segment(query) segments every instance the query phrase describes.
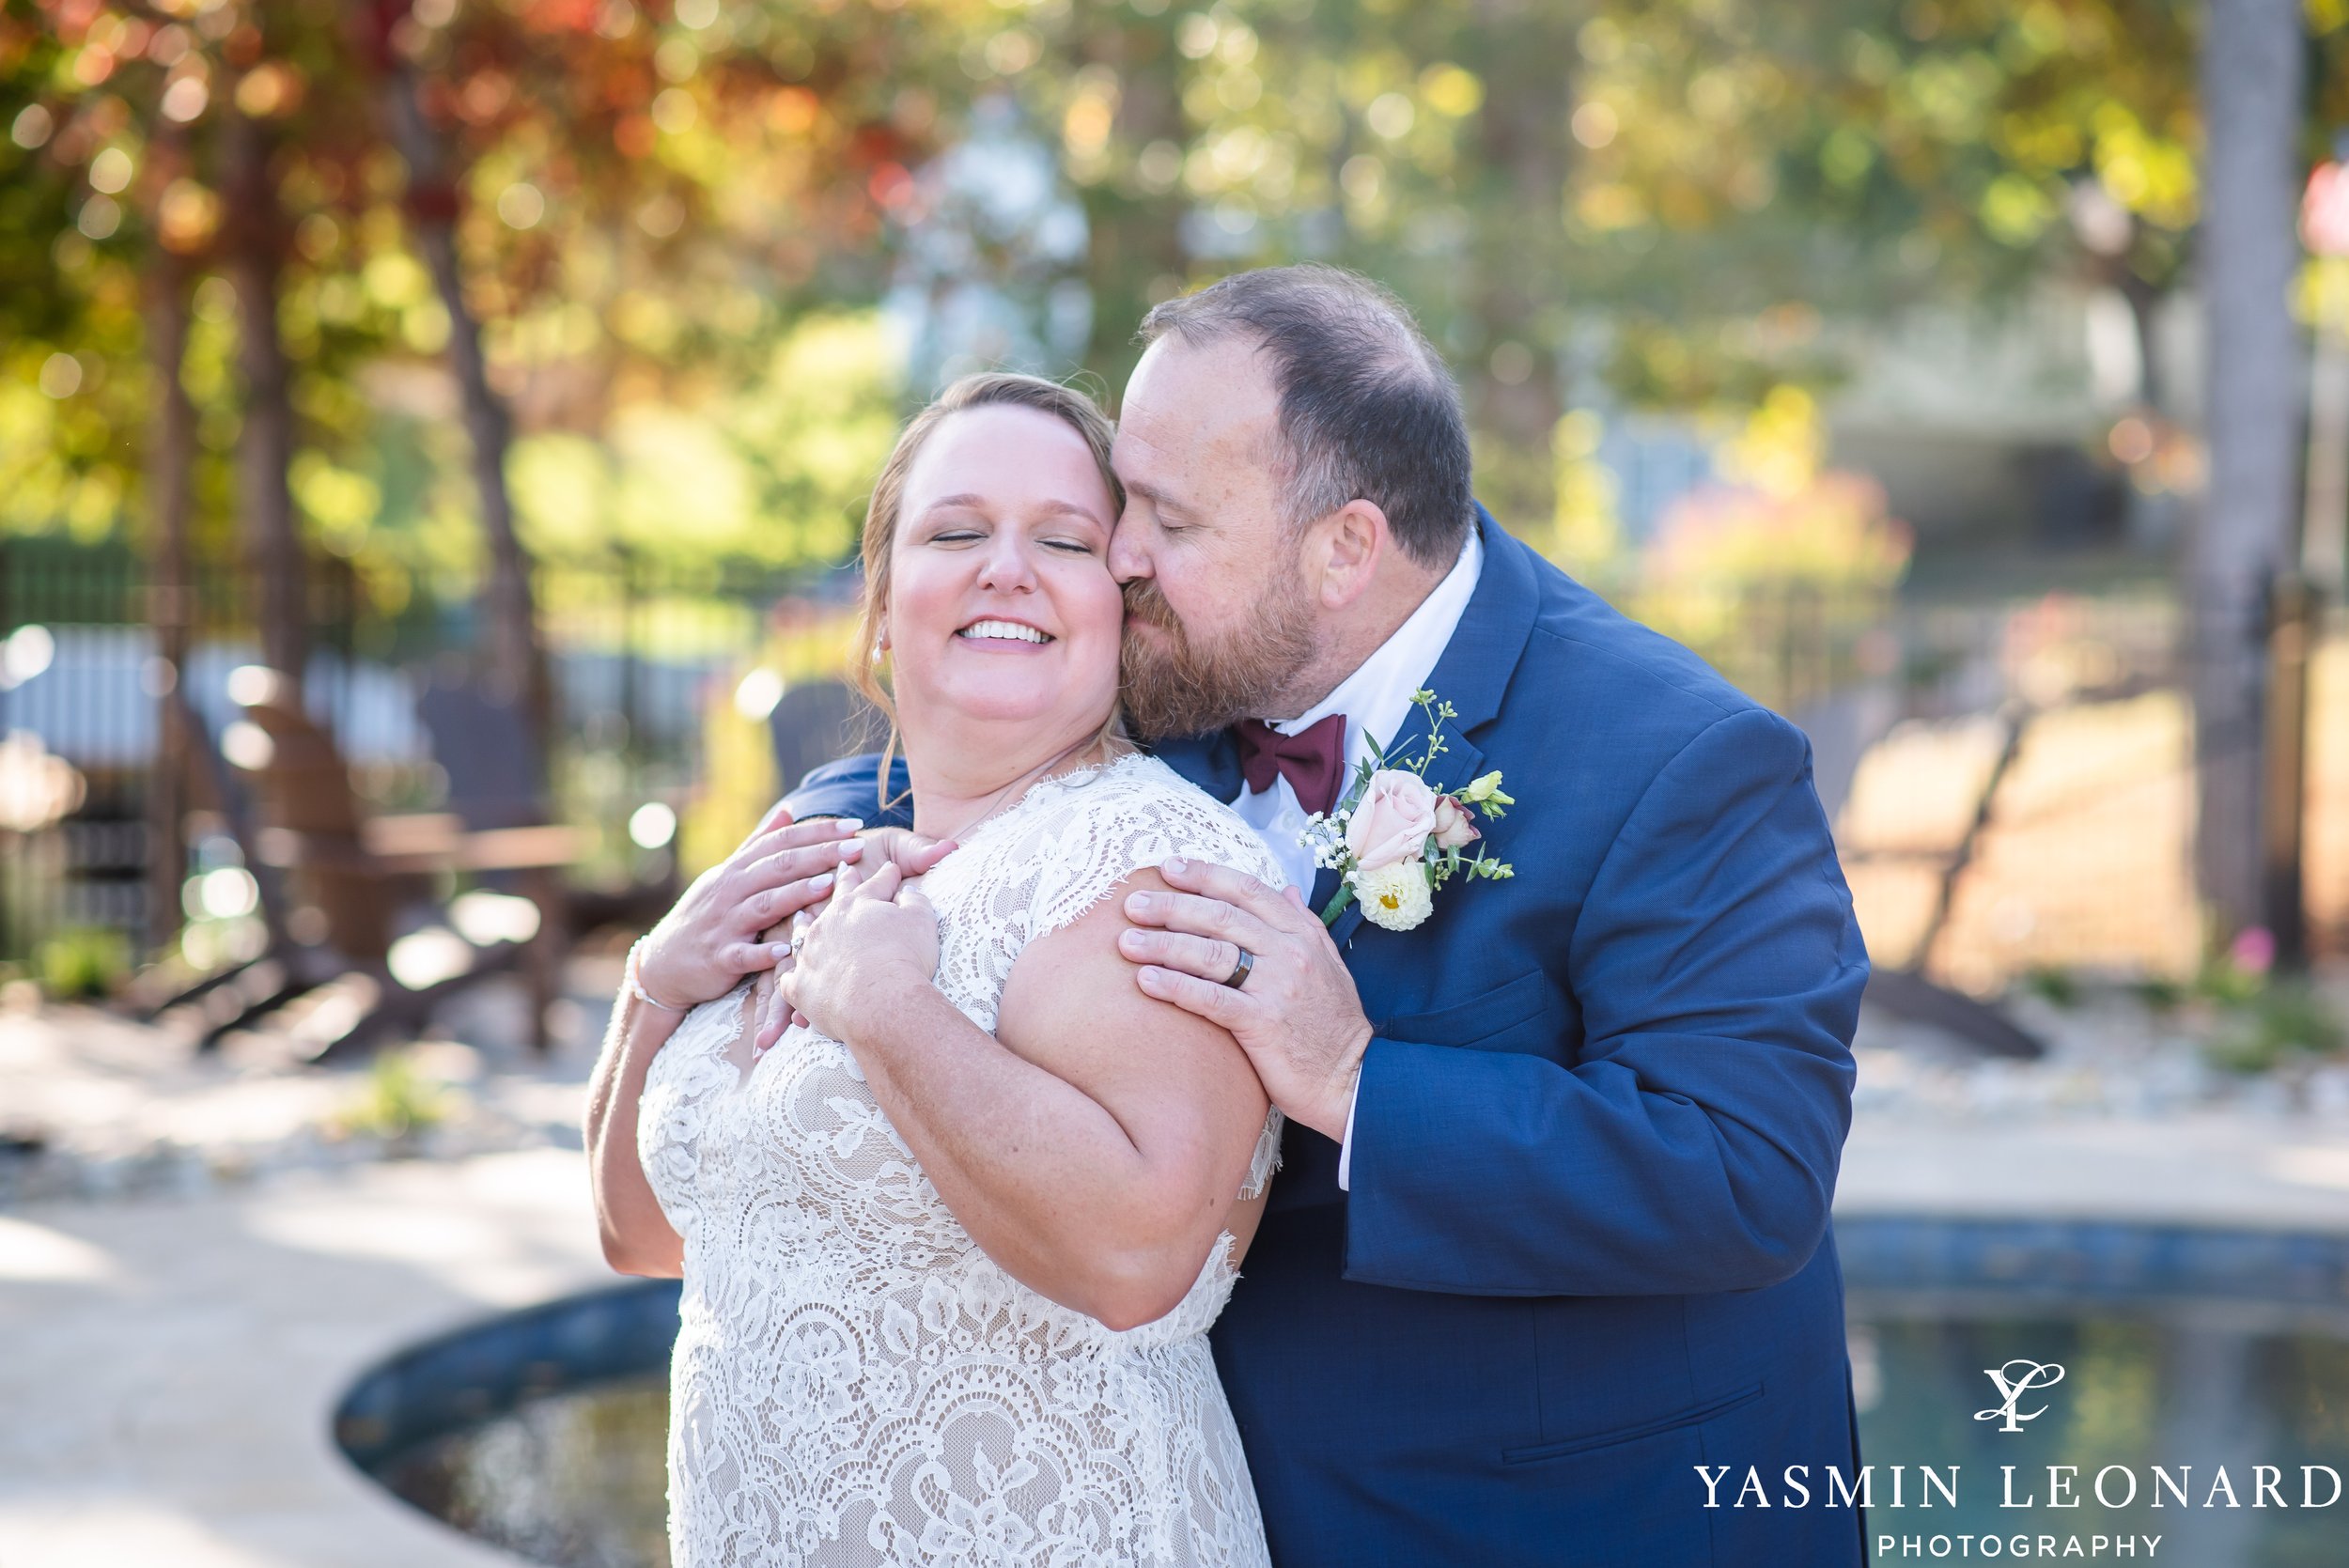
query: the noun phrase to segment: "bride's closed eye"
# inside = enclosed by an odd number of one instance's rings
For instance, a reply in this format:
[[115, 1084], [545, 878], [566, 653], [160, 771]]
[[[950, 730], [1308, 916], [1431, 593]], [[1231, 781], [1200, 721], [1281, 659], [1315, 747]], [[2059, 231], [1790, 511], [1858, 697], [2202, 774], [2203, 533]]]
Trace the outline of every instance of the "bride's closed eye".
[[[988, 536], [986, 530], [964, 524], [956, 524], [940, 528], [928, 536], [928, 542], [942, 545], [967, 544], [980, 541]], [[1079, 536], [1057, 535], [1038, 540], [1043, 547], [1066, 553], [1090, 555], [1100, 554], [1106, 546]]]

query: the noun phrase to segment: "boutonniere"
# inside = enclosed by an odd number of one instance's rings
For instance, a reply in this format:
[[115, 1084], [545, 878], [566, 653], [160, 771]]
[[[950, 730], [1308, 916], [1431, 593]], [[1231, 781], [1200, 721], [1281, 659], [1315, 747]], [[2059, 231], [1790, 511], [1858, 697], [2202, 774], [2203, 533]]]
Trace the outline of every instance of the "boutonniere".
[[1441, 728], [1456, 710], [1423, 689], [1411, 698], [1429, 717], [1429, 736], [1425, 749], [1416, 759], [1398, 762], [1374, 738], [1372, 756], [1361, 761], [1351, 787], [1330, 813], [1311, 815], [1300, 839], [1318, 867], [1339, 871], [1342, 882], [1319, 916], [1326, 925], [1333, 924], [1351, 902], [1361, 900], [1364, 917], [1381, 928], [1401, 932], [1414, 928], [1431, 914], [1434, 892], [1452, 877], [1501, 879], [1514, 876], [1512, 865], [1466, 849], [1483, 838], [1475, 817], [1499, 818], [1515, 800], [1501, 789], [1501, 771], [1490, 771], [1455, 791], [1440, 791], [1426, 781], [1429, 768], [1446, 749]]

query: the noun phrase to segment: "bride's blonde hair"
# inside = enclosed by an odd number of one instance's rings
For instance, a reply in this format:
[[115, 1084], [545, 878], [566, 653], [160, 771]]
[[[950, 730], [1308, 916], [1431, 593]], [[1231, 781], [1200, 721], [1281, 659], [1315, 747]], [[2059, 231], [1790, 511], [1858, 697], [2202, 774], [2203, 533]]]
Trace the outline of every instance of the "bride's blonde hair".
[[[1125, 495], [1110, 463], [1114, 429], [1097, 404], [1085, 393], [1039, 377], [1013, 372], [983, 372], [958, 378], [908, 422], [878, 476], [869, 502], [862, 536], [863, 588], [855, 652], [849, 667], [849, 681], [884, 719], [889, 726], [879, 767], [878, 798], [883, 813], [891, 808], [887, 781], [899, 737], [894, 703], [880, 675], [880, 640], [888, 611], [893, 547], [901, 515], [906, 476], [930, 434], [948, 415], [987, 406], [1025, 407], [1063, 420], [1085, 441], [1114, 506], [1122, 510]], [[1113, 707], [1091, 744], [1097, 745], [1125, 734], [1121, 702]]]

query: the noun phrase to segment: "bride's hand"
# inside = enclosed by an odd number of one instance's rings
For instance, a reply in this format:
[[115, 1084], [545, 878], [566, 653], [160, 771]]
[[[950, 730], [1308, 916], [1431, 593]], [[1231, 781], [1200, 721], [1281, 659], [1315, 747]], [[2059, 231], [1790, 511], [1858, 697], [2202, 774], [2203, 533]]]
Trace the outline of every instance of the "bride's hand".
[[819, 818], [794, 823], [788, 810], [779, 804], [728, 859], [702, 873], [645, 939], [639, 954], [638, 981], [652, 997], [686, 1008], [725, 994], [746, 974], [770, 970], [788, 950], [761, 934], [829, 894], [834, 871], [866, 853], [853, 819]]
[[[808, 1022], [789, 1005], [779, 981], [794, 966], [787, 948], [792, 938], [801, 935], [832, 895], [828, 888], [815, 902], [769, 929], [760, 939], [786, 949], [776, 968], [759, 973], [754, 985], [751, 1016], [757, 1023], [753, 1034], [753, 1054], [761, 1053], [774, 1044], [791, 1024]], [[859, 836], [872, 858], [863, 863], [878, 865], [883, 854], [904, 877], [919, 877], [934, 867], [957, 846], [953, 840], [934, 839], [904, 828], [887, 827], [863, 831]]]
[[903, 887], [904, 876], [892, 862], [864, 878], [852, 867], [844, 868], [832, 898], [800, 939], [794, 964], [779, 979], [786, 1001], [817, 1030], [845, 1043], [849, 1021], [872, 1000], [932, 983], [940, 953], [935, 911], [918, 891]]

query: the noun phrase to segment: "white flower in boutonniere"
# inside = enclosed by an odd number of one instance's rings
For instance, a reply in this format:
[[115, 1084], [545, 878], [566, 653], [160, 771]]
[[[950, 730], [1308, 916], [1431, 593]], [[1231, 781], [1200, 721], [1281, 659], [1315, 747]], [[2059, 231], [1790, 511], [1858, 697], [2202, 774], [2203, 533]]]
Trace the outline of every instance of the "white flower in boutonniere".
[[1356, 894], [1363, 905], [1365, 918], [1384, 928], [1398, 931], [1411, 930], [1432, 914], [1432, 891], [1423, 865], [1416, 862], [1404, 862], [1375, 870], [1358, 872], [1353, 879]]
[[1373, 741], [1374, 755], [1361, 765], [1351, 789], [1329, 815], [1314, 815], [1299, 841], [1315, 854], [1315, 865], [1341, 872], [1341, 887], [1320, 914], [1326, 925], [1334, 922], [1349, 903], [1361, 899], [1365, 918], [1385, 929], [1408, 932], [1432, 913], [1433, 891], [1455, 874], [1498, 880], [1514, 875], [1510, 865], [1478, 853], [1464, 858], [1462, 851], [1483, 839], [1476, 817], [1499, 818], [1515, 800], [1501, 790], [1501, 772], [1489, 772], [1455, 792], [1439, 791], [1426, 782], [1428, 767], [1446, 750], [1441, 726], [1456, 710], [1423, 690], [1412, 698], [1428, 714], [1430, 734], [1426, 748], [1417, 759], [1391, 767], [1385, 748]]

